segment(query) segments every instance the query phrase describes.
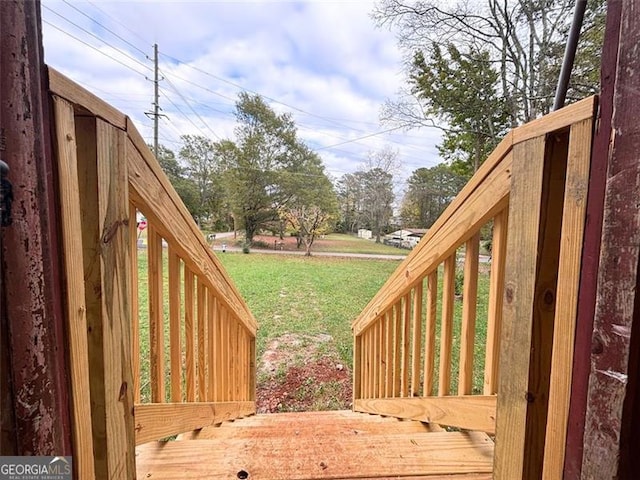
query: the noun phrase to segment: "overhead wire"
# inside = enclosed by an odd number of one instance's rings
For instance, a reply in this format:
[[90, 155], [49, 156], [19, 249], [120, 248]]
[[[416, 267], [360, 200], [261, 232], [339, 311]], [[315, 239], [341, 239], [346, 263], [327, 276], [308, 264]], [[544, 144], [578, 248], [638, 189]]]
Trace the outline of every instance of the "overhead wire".
[[137, 59], [131, 56], [127, 53], [105, 41], [105, 40], [69, 19], [63, 15], [59, 13], [45, 5], [43, 5], [43, 9], [44, 8], [52, 13], [85, 33], [117, 51], [122, 55], [141, 66], [153, 72], [153, 69], [149, 66], [144, 64]]
[[[360, 132], [366, 132], [364, 130], [346, 125], [330, 117], [315, 114], [268, 96], [244, 87], [236, 83], [202, 69], [160, 51], [163, 56], [219, 81], [234, 86], [242, 91], [259, 95], [271, 101], [292, 109], [298, 112], [341, 127]], [[341, 142], [312, 149], [312, 151], [332, 150], [351, 155], [352, 153], [337, 149], [336, 147], [352, 143], [356, 143], [366, 139], [390, 133], [404, 127], [398, 126], [352, 139], [346, 139]], [[45, 6], [50, 11], [86, 33], [99, 40], [134, 62], [149, 70], [153, 69], [149, 66], [144, 64], [103, 39], [90, 32], [51, 9]], [[164, 76], [175, 92], [202, 123], [216, 138], [221, 139], [196, 110], [191, 103], [177, 88], [173, 82], [168, 78], [167, 73], [163, 71]], [[59, 27], [45, 20], [47, 24], [76, 40], [106, 56], [138, 74], [143, 74], [125, 63], [73, 35]], [[88, 15], [67, 1], [62, 1], [98, 25], [129, 46], [146, 56], [145, 52], [138, 47]], [[172, 78], [179, 80], [230, 101], [235, 103], [235, 99], [178, 75], [171, 73]], [[181, 115], [188, 119], [193, 126], [203, 133], [202, 129], [195, 124], [168, 96], [164, 91], [165, 96]], [[93, 3], [89, 3], [142, 40], [146, 41], [121, 22], [109, 15]], [[386, 139], [392, 143], [416, 149], [422, 149], [422, 147], [404, 142], [398, 142], [392, 139]], [[216, 109], [208, 105], [196, 102], [206, 108], [226, 115], [231, 113]], [[297, 123], [302, 126], [311, 130], [317, 128], [301, 122]], [[326, 132], [321, 132], [322, 134], [336, 138], [345, 138]], [[354, 122], [374, 124], [372, 122], [346, 120]]]
[[197, 117], [203, 124], [213, 135], [215, 137], [219, 140], [222, 138], [216, 133], [212, 130], [208, 123], [203, 120], [201, 116], [193, 107], [189, 102], [173, 83], [165, 74], [162, 70], [158, 70], [163, 74], [164, 78], [171, 87], [175, 92], [186, 104], [189, 108]]
[[[61, 0], [66, 4], [90, 20], [104, 29], [123, 42], [136, 50], [146, 57], [148, 58], [147, 53], [135, 45], [125, 39], [98, 21], [75, 6], [67, 0]], [[106, 15], [113, 19], [107, 13], [100, 9], [94, 4], [91, 2], [90, 3], [96, 8], [101, 11]], [[145, 43], [148, 43], [140, 37]], [[127, 27], [121, 24], [123, 26], [128, 29]], [[130, 30], [129, 31], [136, 34]]]
[[145, 74], [137, 70], [131, 66], [101, 50], [95, 46], [77, 37], [56, 25], [50, 22], [43, 18], [42, 22], [79, 42], [101, 54], [120, 64], [125, 67], [139, 75], [140, 75], [146, 78]]

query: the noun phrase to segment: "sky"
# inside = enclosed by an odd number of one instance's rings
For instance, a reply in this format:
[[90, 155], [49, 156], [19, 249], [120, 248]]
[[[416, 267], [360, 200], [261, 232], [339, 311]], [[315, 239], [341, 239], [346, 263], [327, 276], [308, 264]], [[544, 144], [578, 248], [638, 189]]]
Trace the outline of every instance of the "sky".
[[369, 154], [388, 147], [397, 152], [400, 166], [395, 177], [396, 193], [400, 197], [407, 178], [415, 168], [433, 166], [439, 162], [436, 146], [441, 138], [437, 129], [403, 131], [379, 122], [381, 107], [387, 99], [394, 99], [405, 82], [402, 66], [402, 57], [393, 32], [376, 26], [370, 16], [374, 1], [164, 1], [42, 0], [43, 34], [46, 62], [131, 117], [144, 138], [152, 144], [154, 123], [145, 113], [153, 108], [153, 44], [158, 43], [160, 77], [160, 104], [163, 115], [159, 124], [160, 143], [178, 153], [180, 146], [179, 137], [184, 134], [203, 135], [214, 140], [234, 137], [234, 106], [240, 91], [260, 94], [277, 113], [292, 113], [301, 140], [321, 156], [328, 174], [334, 179], [360, 169]]

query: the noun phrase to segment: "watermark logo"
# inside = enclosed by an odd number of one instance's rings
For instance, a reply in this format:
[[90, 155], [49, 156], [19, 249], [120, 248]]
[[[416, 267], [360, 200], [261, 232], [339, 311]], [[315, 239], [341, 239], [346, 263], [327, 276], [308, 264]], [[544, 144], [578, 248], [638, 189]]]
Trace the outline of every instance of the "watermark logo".
[[2, 456], [0, 459], [0, 480], [72, 480], [72, 457], [68, 456]]

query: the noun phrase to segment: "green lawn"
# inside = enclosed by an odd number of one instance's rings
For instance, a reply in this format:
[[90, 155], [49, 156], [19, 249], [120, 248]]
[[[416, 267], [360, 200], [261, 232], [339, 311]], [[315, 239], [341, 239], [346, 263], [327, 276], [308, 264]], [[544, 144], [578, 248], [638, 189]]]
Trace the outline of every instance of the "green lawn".
[[302, 257], [290, 255], [262, 255], [255, 253], [248, 255], [225, 253], [218, 256], [238, 287], [259, 324], [258, 341], [258, 356], [269, 340], [285, 333], [327, 333], [334, 338], [342, 360], [350, 366], [352, 362], [352, 338], [350, 325], [398, 265], [396, 260], [372, 260], [318, 257]]
[[[342, 362], [351, 368], [353, 343], [351, 324], [399, 264], [397, 260], [357, 259], [330, 257], [306, 257], [291, 255], [278, 255], [260, 254], [255, 251], [248, 255], [237, 253], [218, 253], [218, 257], [238, 288], [258, 322], [257, 354], [259, 359], [268, 342], [285, 333], [315, 334], [326, 333], [332, 336]], [[147, 265], [146, 249], [139, 252], [139, 286], [141, 350], [141, 379], [143, 400], [149, 400], [149, 360]], [[488, 265], [482, 265], [479, 281], [476, 339], [476, 362], [474, 368], [474, 391], [478, 393], [482, 389], [489, 280]], [[455, 305], [452, 387], [454, 393], [457, 385], [457, 369], [462, 301], [457, 299]], [[165, 310], [165, 345], [168, 345], [168, 303], [165, 254]], [[168, 373], [168, 346], [165, 355], [166, 368]], [[438, 305], [438, 315], [441, 311], [440, 299]], [[439, 294], [442, 291], [440, 274]], [[438, 364], [436, 359], [436, 378]], [[439, 325], [436, 332], [439, 337]]]

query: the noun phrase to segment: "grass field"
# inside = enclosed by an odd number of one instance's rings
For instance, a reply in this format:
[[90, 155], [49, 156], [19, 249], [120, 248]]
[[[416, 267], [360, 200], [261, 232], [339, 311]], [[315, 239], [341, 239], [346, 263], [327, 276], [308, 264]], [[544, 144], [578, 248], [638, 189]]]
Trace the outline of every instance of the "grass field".
[[[254, 251], [249, 255], [238, 253], [218, 253], [218, 257], [238, 288], [258, 322], [257, 353], [259, 359], [269, 341], [286, 333], [313, 335], [323, 333], [331, 335], [334, 347], [345, 365], [352, 367], [353, 342], [351, 323], [376, 293], [399, 264], [397, 260], [383, 260], [258, 254]], [[482, 264], [478, 288], [478, 302], [476, 338], [476, 360], [474, 368], [474, 391], [481, 391], [483, 378], [484, 354], [489, 283], [488, 266]], [[147, 266], [146, 250], [141, 250], [139, 255], [141, 359], [141, 368], [143, 399], [149, 398], [148, 375], [149, 368]], [[456, 389], [462, 300], [455, 301], [455, 318], [453, 330], [454, 344], [453, 351], [452, 392]], [[165, 337], [168, 338], [168, 315], [165, 265]], [[438, 315], [442, 309], [438, 301]]]
[[263, 352], [266, 342], [285, 333], [304, 333], [308, 334], [327, 333], [334, 338], [342, 361], [350, 365], [352, 361], [352, 338], [350, 325], [398, 265], [395, 260], [371, 260], [340, 258], [260, 255], [256, 253], [248, 255], [226, 253], [218, 256], [233, 279], [260, 325], [258, 336], [258, 356]]

